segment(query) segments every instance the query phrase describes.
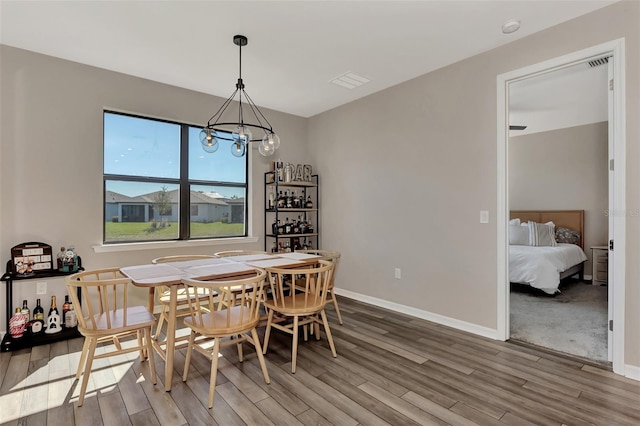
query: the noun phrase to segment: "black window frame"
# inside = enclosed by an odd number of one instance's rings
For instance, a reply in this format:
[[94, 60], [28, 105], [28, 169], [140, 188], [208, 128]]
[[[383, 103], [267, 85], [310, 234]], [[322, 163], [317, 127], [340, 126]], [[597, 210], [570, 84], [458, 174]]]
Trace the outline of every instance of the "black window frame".
[[[249, 163], [250, 150], [248, 146], [244, 157], [245, 163], [245, 183], [189, 179], [189, 128], [199, 129], [203, 126], [129, 113], [105, 109], [102, 116], [103, 120], [103, 206], [102, 210], [103, 244], [107, 245], [111, 244], [148, 243], [167, 241], [211, 240], [216, 239], [221, 240], [231, 238], [247, 237], [249, 230]], [[104, 170], [104, 131], [106, 114], [111, 114], [161, 122], [180, 126], [180, 175], [179, 179], [111, 174], [106, 174]], [[106, 186], [108, 181], [125, 181], [143, 183], [169, 184], [178, 185], [180, 190], [179, 208], [179, 233], [178, 238], [106, 241]], [[243, 188], [245, 194], [244, 213], [244, 230], [243, 235], [191, 237], [190, 232], [191, 215], [190, 188], [194, 185], [215, 186]], [[215, 151], [206, 155], [216, 155]], [[221, 131], [228, 132], [222, 128]]]

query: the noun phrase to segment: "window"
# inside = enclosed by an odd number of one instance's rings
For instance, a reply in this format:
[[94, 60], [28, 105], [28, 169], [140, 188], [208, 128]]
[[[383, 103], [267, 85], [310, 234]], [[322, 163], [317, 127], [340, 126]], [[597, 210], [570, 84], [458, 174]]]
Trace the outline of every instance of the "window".
[[206, 153], [201, 147], [199, 139], [200, 128], [185, 124], [104, 111], [104, 243], [111, 243], [247, 236], [246, 219], [247, 171], [248, 155], [240, 158], [230, 155], [231, 141], [220, 141], [220, 148], [214, 153]]

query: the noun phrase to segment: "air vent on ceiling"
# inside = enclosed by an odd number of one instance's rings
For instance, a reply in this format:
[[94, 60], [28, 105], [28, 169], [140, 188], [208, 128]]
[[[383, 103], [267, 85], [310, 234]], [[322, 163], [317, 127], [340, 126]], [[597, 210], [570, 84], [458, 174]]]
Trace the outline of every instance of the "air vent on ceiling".
[[590, 68], [592, 68], [607, 64], [609, 60], [609, 57], [603, 57], [601, 58], [600, 58], [588, 61], [588, 64]]
[[355, 73], [351, 72], [347, 72], [328, 81], [329, 82], [348, 89], [352, 89], [356, 87], [360, 86], [371, 81], [371, 80], [365, 77]]

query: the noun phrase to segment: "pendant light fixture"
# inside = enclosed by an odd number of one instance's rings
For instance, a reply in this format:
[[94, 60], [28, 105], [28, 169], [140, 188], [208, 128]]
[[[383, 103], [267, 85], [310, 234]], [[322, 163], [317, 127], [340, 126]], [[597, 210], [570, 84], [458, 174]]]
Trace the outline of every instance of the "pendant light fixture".
[[[231, 153], [237, 157], [241, 157], [245, 154], [250, 142], [260, 142], [259, 151], [263, 156], [272, 156], [280, 145], [280, 138], [273, 130], [271, 125], [246, 92], [242, 77], [242, 47], [247, 45], [249, 39], [242, 35], [234, 35], [233, 40], [234, 44], [239, 46], [239, 76], [235, 90], [229, 98], [224, 102], [220, 108], [209, 120], [207, 124], [200, 133], [200, 139], [203, 149], [207, 152], [212, 153], [218, 150], [220, 140], [232, 140]], [[238, 122], [222, 122], [222, 118], [229, 105], [237, 98], [238, 110]], [[245, 122], [243, 107], [246, 107], [253, 115], [258, 124]], [[252, 139], [251, 128], [260, 129], [265, 133], [261, 139]], [[222, 126], [235, 126], [230, 138], [227, 132], [222, 131]]]

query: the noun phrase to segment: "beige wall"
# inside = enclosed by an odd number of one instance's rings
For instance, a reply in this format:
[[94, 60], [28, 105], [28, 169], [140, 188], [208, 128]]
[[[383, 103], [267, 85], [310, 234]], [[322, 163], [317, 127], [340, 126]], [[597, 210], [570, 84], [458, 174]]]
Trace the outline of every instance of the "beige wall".
[[[208, 253], [231, 248], [263, 249], [263, 175], [273, 158], [266, 159], [253, 150], [252, 210], [253, 235], [261, 237], [256, 243], [245, 245], [219, 245], [103, 253], [95, 253], [92, 247], [102, 243], [103, 195], [102, 170], [102, 110], [108, 108], [190, 123], [204, 124], [222, 103], [223, 99], [134, 77], [0, 45], [1, 132], [0, 165], [0, 259], [4, 262], [10, 258], [10, 248], [25, 241], [41, 241], [52, 245], [56, 253], [59, 246], [73, 244], [87, 268], [130, 265], [149, 262], [154, 257], [188, 252]], [[271, 123], [284, 141], [279, 153], [283, 161], [306, 163], [308, 159], [306, 147], [307, 120], [296, 116], [265, 110]], [[29, 281], [14, 287], [14, 302], [26, 298], [35, 303], [35, 282]], [[66, 293], [62, 279], [48, 279], [50, 293], [42, 297], [44, 309], [48, 309], [50, 294], [56, 294], [59, 300]], [[3, 284], [0, 291], [0, 330], [5, 330], [5, 293]], [[145, 300], [143, 292], [136, 292], [140, 300]], [[229, 81], [230, 89], [235, 82]]]
[[[595, 12], [452, 65], [311, 118], [309, 130], [309, 148], [323, 180], [321, 217], [324, 246], [339, 250], [344, 254], [336, 286], [365, 296], [383, 299], [412, 308], [495, 330], [497, 326], [497, 230], [495, 221], [497, 200], [497, 118], [496, 79], [498, 75], [622, 37], [626, 38], [626, 171], [627, 210], [640, 211], [640, 182], [637, 166], [640, 154], [638, 125], [640, 90], [638, 86], [640, 2], [620, 2]], [[627, 220], [625, 363], [640, 367], [640, 336], [636, 330], [640, 320], [640, 263], [634, 260], [640, 258], [640, 218], [631, 215]], [[479, 210], [490, 210], [490, 224], [479, 224]], [[402, 267], [402, 280], [394, 280], [394, 267]]]
[[513, 137], [509, 141], [509, 201], [511, 210], [585, 210], [584, 248], [589, 260], [585, 266], [585, 275], [591, 275], [591, 245], [606, 245], [608, 240], [608, 219], [606, 212], [608, 205], [608, 126], [607, 122], [592, 124]]

